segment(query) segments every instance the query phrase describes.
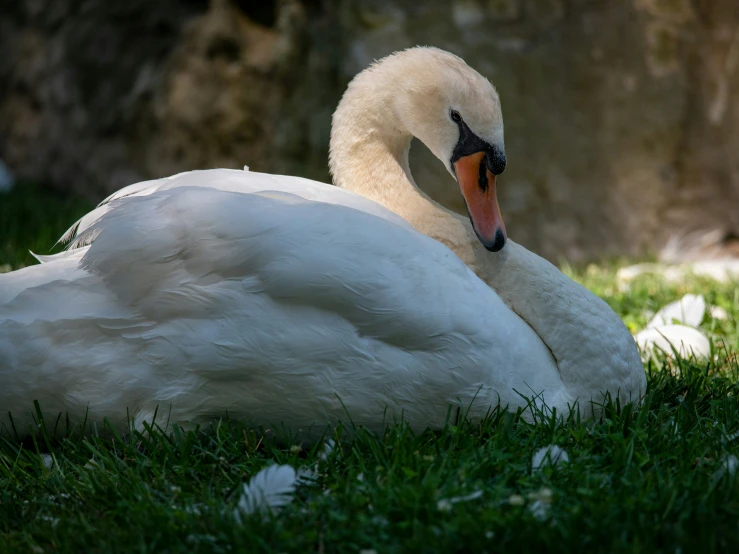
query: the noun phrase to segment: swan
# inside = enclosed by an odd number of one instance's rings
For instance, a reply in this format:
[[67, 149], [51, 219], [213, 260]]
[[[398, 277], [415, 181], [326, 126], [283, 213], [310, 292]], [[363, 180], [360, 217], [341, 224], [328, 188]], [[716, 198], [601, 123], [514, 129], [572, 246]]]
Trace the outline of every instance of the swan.
[[[333, 117], [329, 164], [337, 187], [295, 177], [222, 169], [189, 172], [125, 187], [77, 222], [62, 238], [71, 241], [66, 251], [38, 258], [42, 263], [0, 276], [0, 415], [5, 431], [22, 436], [34, 429], [34, 400], [47, 415], [65, 413], [71, 421], [103, 422], [125, 432], [131, 416], [135, 423], [158, 421], [190, 426], [228, 415], [265, 426], [280, 425], [306, 438], [343, 419], [376, 431], [401, 418], [416, 430], [441, 427], [454, 407], [476, 420], [498, 406], [567, 414], [574, 409], [587, 418], [596, 415], [606, 393], [624, 402], [638, 401], [646, 389], [645, 376], [633, 337], [608, 305], [542, 259], [508, 239], [496, 198], [496, 179], [506, 165], [500, 100], [493, 86], [458, 57], [438, 49], [416, 47], [379, 60], [352, 80]], [[433, 202], [415, 185], [407, 163], [411, 137], [421, 139], [456, 178], [470, 214], [466, 220]]]

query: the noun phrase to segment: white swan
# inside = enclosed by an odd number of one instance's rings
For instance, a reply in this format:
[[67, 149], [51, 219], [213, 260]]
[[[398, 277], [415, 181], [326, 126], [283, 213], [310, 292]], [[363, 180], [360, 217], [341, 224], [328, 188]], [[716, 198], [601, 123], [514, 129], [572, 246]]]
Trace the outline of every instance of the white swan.
[[[190, 425], [227, 414], [263, 425], [283, 425], [304, 435], [347, 417], [374, 430], [401, 416], [416, 429], [441, 426], [451, 406], [463, 407], [471, 418], [483, 417], [493, 406], [523, 407], [532, 396], [537, 404], [566, 413], [576, 402], [582, 415], [590, 416], [606, 392], [625, 401], [638, 400], [645, 388], [645, 377], [633, 339], [611, 308], [542, 259], [508, 241], [495, 198], [495, 175], [504, 168], [503, 129], [498, 97], [491, 85], [458, 58], [437, 49], [414, 48], [384, 59], [354, 79], [335, 114], [331, 145], [331, 165], [336, 183], [363, 195], [303, 179], [230, 170], [197, 171], [126, 187], [84, 218], [68, 234], [75, 238], [69, 251], [41, 258], [44, 263], [0, 276], [0, 412], [21, 436], [30, 430], [34, 399], [48, 415], [66, 411], [73, 421], [104, 419], [124, 429], [127, 411], [139, 421], [152, 419], [156, 409], [167, 421]], [[474, 225], [431, 202], [413, 183], [406, 159], [412, 134], [424, 141], [458, 178]]]

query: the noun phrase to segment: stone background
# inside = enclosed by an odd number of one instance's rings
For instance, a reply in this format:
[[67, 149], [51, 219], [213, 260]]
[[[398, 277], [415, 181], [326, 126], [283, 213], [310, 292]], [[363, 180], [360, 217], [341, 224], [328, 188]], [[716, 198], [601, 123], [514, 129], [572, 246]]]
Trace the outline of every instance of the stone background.
[[[0, 0], [0, 156], [17, 176], [81, 192], [97, 200], [125, 184], [193, 168], [250, 166], [254, 170], [298, 175], [328, 181], [327, 152], [331, 114], [350, 78], [374, 59], [415, 44], [434, 45], [459, 54], [497, 86], [503, 102], [509, 165], [498, 191], [510, 236], [551, 259], [577, 260], [661, 252], [667, 257], [732, 253], [739, 226], [739, 0], [147, 0]], [[454, 209], [461, 209], [459, 192], [442, 166], [419, 144], [412, 149], [412, 166], [417, 182], [433, 196]]]

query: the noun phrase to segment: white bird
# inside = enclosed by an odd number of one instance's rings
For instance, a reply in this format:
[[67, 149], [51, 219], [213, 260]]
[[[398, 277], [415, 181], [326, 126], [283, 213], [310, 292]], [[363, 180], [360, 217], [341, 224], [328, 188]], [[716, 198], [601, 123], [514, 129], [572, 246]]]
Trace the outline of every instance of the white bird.
[[[68, 413], [71, 420], [108, 421], [125, 430], [127, 412], [138, 422], [154, 419], [188, 425], [228, 415], [260, 425], [281, 425], [307, 436], [343, 419], [376, 431], [401, 417], [415, 429], [442, 426], [451, 406], [478, 420], [495, 407], [556, 409], [562, 415], [575, 408], [586, 417], [597, 413], [605, 394], [636, 402], [645, 391], [645, 376], [634, 341], [616, 314], [602, 301], [541, 258], [507, 239], [495, 196], [496, 177], [505, 167], [502, 118], [498, 96], [491, 84], [454, 55], [432, 48], [414, 48], [385, 58], [353, 79], [335, 114], [331, 142], [331, 167], [337, 187], [299, 178], [230, 170], [195, 171], [130, 186], [113, 195], [70, 230], [71, 250], [40, 258], [44, 263], [0, 276], [0, 418], [11, 412], [17, 433], [26, 434], [32, 424], [34, 399], [46, 414]], [[427, 198], [414, 184], [406, 161], [412, 135], [423, 141], [457, 178], [469, 209], [470, 222], [442, 208]]]

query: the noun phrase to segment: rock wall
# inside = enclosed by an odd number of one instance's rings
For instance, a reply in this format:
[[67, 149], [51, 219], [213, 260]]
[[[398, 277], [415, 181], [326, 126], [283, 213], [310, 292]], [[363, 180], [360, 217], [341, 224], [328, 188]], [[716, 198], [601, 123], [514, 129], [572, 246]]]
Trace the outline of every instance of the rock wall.
[[[0, 156], [19, 177], [46, 181], [97, 197], [129, 183], [193, 168], [249, 166], [255, 170], [295, 174], [328, 181], [326, 162], [331, 114], [348, 80], [374, 59], [415, 44], [435, 45], [461, 55], [496, 85], [503, 101], [509, 166], [500, 184], [501, 203], [511, 237], [549, 257], [579, 259], [656, 252], [669, 243], [669, 253], [684, 255], [708, 236], [715, 254], [739, 236], [739, 70], [739, 3], [735, 0], [453, 0], [173, 0], [110, 2], [99, 0], [17, 0], [0, 18], [0, 75]], [[421, 145], [413, 146], [411, 165], [418, 183], [433, 196], [454, 209], [462, 209], [455, 182]]]
[[[132, 182], [194, 168], [251, 166], [264, 171], [292, 171], [326, 179], [325, 161], [332, 105], [340, 96], [338, 82], [330, 88], [337, 91], [330, 96], [319, 87], [322, 78], [337, 81], [331, 60], [339, 49], [329, 39], [336, 31], [322, 23], [326, 16], [298, 2], [283, 2], [278, 12], [271, 2], [215, 0], [130, 0], [124, 3], [95, 0], [24, 0], [15, 5], [15, 11], [0, 20], [0, 48], [11, 55], [0, 59], [0, 155], [21, 178], [44, 180], [98, 197]], [[312, 118], [320, 118], [325, 130], [308, 145], [301, 130]], [[318, 60], [304, 64], [307, 53]]]

